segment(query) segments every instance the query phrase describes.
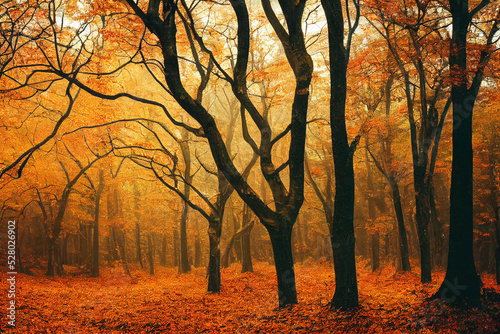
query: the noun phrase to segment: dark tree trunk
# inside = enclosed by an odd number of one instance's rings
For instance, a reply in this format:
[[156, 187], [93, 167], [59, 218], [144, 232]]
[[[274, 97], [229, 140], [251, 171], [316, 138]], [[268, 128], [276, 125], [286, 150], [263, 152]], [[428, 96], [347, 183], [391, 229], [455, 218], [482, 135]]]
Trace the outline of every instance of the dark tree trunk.
[[104, 188], [104, 174], [102, 168], [99, 172], [99, 184], [96, 192], [94, 212], [93, 236], [92, 251], [92, 256], [91, 277], [98, 277], [99, 275], [99, 224], [100, 206], [100, 202]]
[[166, 266], [167, 264], [166, 258], [167, 246], [167, 240], [166, 235], [164, 232], [162, 235], [162, 245], [160, 255], [160, 265], [162, 266]]
[[68, 237], [66, 233], [65, 233], [62, 238], [62, 249], [61, 260], [62, 264], [69, 264], [68, 257], [68, 250], [67, 252], [68, 246]]
[[278, 288], [279, 306], [282, 307], [297, 303], [297, 293], [295, 281], [294, 265], [293, 260], [291, 239], [292, 229], [290, 228], [277, 231], [268, 228], [268, 230], [271, 241], [273, 252], [278, 284]]
[[391, 183], [392, 197], [397, 220], [399, 236], [399, 249], [401, 256], [401, 263], [403, 271], [411, 271], [409, 259], [409, 249], [407, 235], [404, 220], [404, 218], [398, 184], [394, 181], [395, 182]]
[[500, 286], [500, 207], [494, 207], [495, 213], [495, 223], [494, 228], [496, 244], [495, 249], [495, 264], [496, 284]]
[[79, 240], [79, 265], [82, 266], [86, 264], [86, 261], [88, 256], [87, 243], [86, 227], [83, 222], [82, 224], [80, 221], [79, 228], [79, 234], [78, 232]]
[[141, 244], [141, 235], [140, 226], [138, 222], [136, 222], [135, 225], [135, 233], [136, 253], [136, 261], [140, 263], [141, 268], [144, 268], [142, 259]]
[[379, 269], [380, 265], [380, 233], [377, 231], [371, 235], [372, 253], [372, 271], [375, 271]]
[[[100, 273], [99, 272], [99, 221], [98, 216], [94, 217], [93, 237], [92, 258], [91, 277], [98, 277]], [[97, 212], [100, 209], [96, 209]], [[96, 205], [98, 205], [97, 203], [96, 201]]]
[[199, 267], [201, 266], [201, 243], [199, 235], [196, 232], [195, 236], [194, 249], [194, 267], [198, 268]]
[[[251, 229], [249, 232], [242, 235], [241, 238], [241, 244], [242, 264], [242, 268], [241, 273], [249, 272], [253, 272], [252, 258], [251, 256], [250, 235]], [[244, 207], [244, 214], [242, 224], [243, 231], [250, 223], [250, 216], [251, 212], [246, 204]]]
[[181, 218], [180, 225], [180, 248], [179, 269], [179, 273], [188, 273], [191, 269], [189, 262], [188, 248], [187, 241], [187, 229], [188, 205], [184, 202], [184, 207]]
[[54, 250], [53, 248], [54, 255], [53, 259], [55, 272], [57, 275], [61, 276], [65, 273], [61, 260], [61, 254], [62, 256], [61, 247], [59, 241], [56, 241], [54, 244]]
[[124, 231], [120, 231], [114, 236], [116, 236], [116, 240], [118, 245], [118, 248], [120, 253], [120, 257], [121, 259], [124, 272], [129, 276], [131, 276], [128, 265], [126, 257], [125, 237], [125, 233]]
[[[235, 242], [233, 246], [232, 251], [229, 255], [228, 262], [228, 264], [235, 263], [240, 263], [242, 260], [242, 249], [241, 238], [235, 238], [233, 242]], [[241, 225], [238, 219], [233, 219], [233, 227], [235, 235], [240, 229]]]
[[219, 244], [220, 243], [221, 227], [220, 221], [214, 220], [209, 220], [209, 245], [210, 249], [209, 252], [208, 277], [208, 292], [219, 293], [221, 288], [220, 263], [221, 265], [221, 254]]
[[453, 79], [451, 96], [453, 105], [453, 114], [454, 124], [452, 137], [453, 143], [450, 201], [450, 220], [449, 243], [448, 264], [445, 278], [435, 297], [441, 298], [450, 303], [476, 305], [480, 304], [480, 293], [481, 281], [476, 271], [473, 249], [473, 160], [472, 137], [472, 118], [473, 108], [479, 87], [475, 87], [472, 91], [467, 88], [467, 33], [470, 21], [468, 1], [450, 1], [450, 8], [453, 20], [452, 25], [453, 29], [450, 47], [450, 74]]
[[500, 285], [500, 248], [498, 245], [495, 250], [495, 265], [496, 283], [498, 285]]
[[178, 267], [179, 265], [179, 244], [178, 231], [176, 228], [173, 232], [173, 251], [174, 263], [174, 267]]
[[[414, 181], [416, 196], [415, 194], [416, 206], [416, 214], [417, 230], [419, 241], [421, 265], [421, 283], [432, 282], [431, 269], [432, 271], [429, 229], [430, 211], [428, 193], [429, 189], [428, 184], [424, 182], [425, 173], [424, 169], [420, 173], [418, 170], [414, 172]], [[422, 166], [414, 167], [414, 169], [423, 169], [423, 165]]]
[[119, 244], [119, 240], [117, 238], [116, 226], [112, 226], [111, 229], [111, 234], [110, 241], [111, 241], [110, 245], [111, 247], [110, 248], [112, 256], [112, 259], [115, 261], [120, 259], [120, 255], [118, 253]]
[[250, 233], [245, 235], [243, 235], [241, 240], [242, 250], [242, 268], [241, 272], [243, 273], [248, 272], [253, 272], [253, 267], [251, 253], [251, 244], [250, 246], [251, 238]]
[[432, 239], [431, 239], [433, 247], [432, 258], [434, 266], [441, 267], [444, 263], [444, 255], [442, 231], [442, 224], [438, 217], [434, 194], [434, 187], [433, 180], [430, 184], [430, 193], [429, 197], [430, 203], [430, 208], [431, 220], [430, 218], [431, 228], [430, 227]]
[[333, 224], [330, 231], [334, 262], [336, 286], [335, 293], [331, 301], [331, 306], [335, 308], [350, 308], [358, 305], [358, 294], [355, 255], [355, 241], [353, 221], [355, 192], [353, 164], [353, 156], [359, 137], [349, 146], [347, 135], [345, 112], [347, 85], [346, 77], [348, 60], [347, 51], [344, 45], [344, 23], [341, 0], [322, 0], [323, 8], [327, 17], [328, 29], [330, 64], [330, 118], [333, 156], [335, 172], [335, 190]]
[[150, 275], [154, 275], [154, 264], [153, 247], [151, 234], [149, 234], [147, 235], [148, 247], [148, 254], [147, 252], [149, 267], [149, 273]]
[[[365, 159], [367, 171], [367, 185], [368, 199], [367, 197], [368, 205], [368, 214], [370, 223], [374, 225], [376, 217], [374, 198], [375, 196], [372, 171], [368, 155], [368, 150], [365, 150]], [[372, 257], [372, 271], [376, 271], [380, 266], [380, 234], [378, 230], [371, 235]]]
[[55, 275], [54, 268], [53, 260], [54, 246], [54, 242], [52, 238], [48, 237], [47, 240], [47, 252], [48, 258], [47, 267], [45, 275], [49, 276], [53, 276]]

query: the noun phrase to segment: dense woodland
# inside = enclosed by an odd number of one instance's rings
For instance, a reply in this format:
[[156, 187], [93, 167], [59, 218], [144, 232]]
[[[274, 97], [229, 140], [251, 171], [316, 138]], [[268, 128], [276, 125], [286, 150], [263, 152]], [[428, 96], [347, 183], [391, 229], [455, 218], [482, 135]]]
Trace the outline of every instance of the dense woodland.
[[[0, 4], [0, 213], [4, 237], [8, 220], [16, 220], [16, 258], [22, 289], [34, 293], [45, 286], [54, 299], [76, 281], [92, 294], [94, 285], [116, 280], [120, 290], [130, 284], [148, 298], [160, 310], [163, 304], [156, 291], [161, 284], [177, 284], [173, 298], [184, 294], [195, 301], [194, 315], [206, 306], [205, 294], [222, 309], [238, 302], [238, 295], [255, 308], [237, 312], [261, 314], [259, 325], [240, 322], [245, 330], [309, 331], [314, 317], [340, 331], [369, 331], [360, 321], [349, 324], [334, 314], [372, 310], [364, 321], [378, 322], [373, 291], [390, 296], [390, 286], [419, 296], [412, 305], [372, 331], [409, 330], [434, 307], [458, 309], [456, 319], [473, 309], [479, 320], [469, 325], [479, 332], [496, 332], [500, 318], [500, 73], [500, 7], [499, 1], [267, 0], [149, 0], [2, 0]], [[94, 329], [138, 332], [134, 325], [105, 327], [115, 315], [90, 323], [71, 324], [70, 331], [94, 325]], [[293, 308], [306, 299], [305, 305], [321, 305], [321, 316], [308, 314], [312, 310]], [[240, 326], [221, 327], [221, 318], [214, 317], [208, 331], [232, 330]], [[298, 327], [270, 327], [264, 324], [282, 318]], [[376, 302], [389, 315], [400, 302]], [[188, 313], [178, 297], [172, 315]], [[141, 329], [145, 332], [167, 329], [159, 317], [155, 326]], [[268, 319], [256, 305], [277, 309]], [[436, 331], [451, 330], [456, 323], [444, 321]], [[176, 323], [176, 330], [202, 331]], [[414, 316], [406, 329], [397, 321]], [[327, 288], [321, 297], [314, 292]]]

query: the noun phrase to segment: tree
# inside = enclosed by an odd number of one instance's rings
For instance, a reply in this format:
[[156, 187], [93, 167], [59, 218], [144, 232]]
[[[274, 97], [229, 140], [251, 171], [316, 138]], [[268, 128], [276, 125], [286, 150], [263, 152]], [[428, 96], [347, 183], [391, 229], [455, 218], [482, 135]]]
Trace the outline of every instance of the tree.
[[352, 36], [359, 22], [359, 2], [353, 1], [356, 11], [354, 23], [352, 22], [348, 8], [349, 1], [346, 2], [347, 16], [349, 24], [348, 38], [345, 47], [344, 42], [344, 23], [341, 0], [323, 0], [322, 3], [328, 25], [328, 31], [330, 63], [330, 120], [332, 143], [332, 150], [335, 172], [335, 194], [333, 220], [330, 229], [331, 242], [333, 251], [336, 286], [335, 293], [331, 301], [331, 306], [335, 308], [349, 308], [358, 306], [358, 292], [356, 272], [354, 227], [353, 223], [355, 191], [354, 180], [353, 157], [361, 136], [357, 136], [349, 145], [347, 136], [345, 107], [347, 90], [347, 70]]
[[[453, 153], [450, 198], [450, 226], [448, 264], [445, 278], [438, 291], [433, 297], [442, 298], [449, 303], [476, 305], [480, 303], [481, 280], [476, 271], [473, 249], [473, 171], [472, 126], [473, 110], [485, 73], [486, 66], [496, 48], [499, 38], [496, 33], [500, 30], [500, 10], [499, 6], [490, 5], [490, 1], [486, 0], [481, 2], [470, 10], [468, 0], [450, 0], [450, 10], [452, 17], [452, 36], [450, 44], [450, 63], [452, 83], [451, 99], [453, 106]], [[469, 86], [468, 65], [468, 35], [476, 15], [480, 16], [483, 8], [489, 8], [490, 19], [488, 23], [489, 31], [485, 36], [485, 47], [481, 50], [471, 83]]]
[[[268, 1], [263, 2], [265, 13], [279, 38], [296, 79], [296, 85], [290, 123], [285, 131], [273, 138], [271, 127], [249, 98], [246, 81], [250, 43], [250, 30], [248, 10], [244, 1], [230, 2], [238, 22], [237, 35], [238, 39], [236, 64], [232, 76], [226, 73], [218, 63], [199, 35], [189, 6], [182, 0], [179, 8], [174, 1], [163, 1], [160, 8], [160, 1], [150, 1], [145, 12], [135, 1], [127, 1], [129, 6], [158, 39], [162, 50], [165, 80], [175, 100], [201, 127], [200, 132], [208, 140], [215, 163], [223, 175], [266, 227], [269, 233], [274, 253], [278, 282], [279, 306], [297, 303], [291, 244], [291, 231], [303, 201], [304, 167], [303, 168], [306, 123], [309, 89], [312, 76], [312, 61], [306, 49], [302, 28], [302, 17], [306, 1], [295, 2], [284, 0], [279, 2], [288, 28], [288, 33], [277, 18]], [[187, 21], [192, 35], [201, 49], [209, 55], [217, 68], [231, 85], [234, 93], [259, 129], [260, 133], [260, 148], [253, 144], [253, 140], [249, 141], [260, 158], [261, 170], [272, 191], [275, 201], [275, 211], [264, 203], [236, 169], [228, 153], [214, 119], [202, 105], [190, 96], [183, 85], [179, 69], [179, 56], [177, 52], [177, 17]], [[271, 152], [273, 144], [290, 132], [290, 145], [288, 161], [278, 168], [273, 165]], [[288, 166], [289, 171], [289, 190], [285, 188], [279, 173]]]
[[91, 182], [91, 185], [95, 192], [95, 199], [93, 232], [92, 262], [91, 271], [91, 277], [99, 277], [99, 258], [100, 254], [99, 249], [99, 225], [100, 203], [101, 198], [104, 188], [104, 174], [102, 168], [99, 171], [99, 182], [96, 190], [94, 186]]
[[[421, 282], [428, 282], [432, 281], [431, 272], [431, 245], [429, 227], [433, 210], [435, 211], [433, 199], [433, 185], [434, 169], [442, 130], [450, 105], [450, 99], [443, 105], [447, 82], [445, 76], [449, 67], [447, 61], [438, 61], [446, 56], [442, 49], [436, 46], [445, 45], [446, 37], [444, 16], [438, 10], [439, 5], [428, 1], [404, 1], [389, 4], [375, 0], [370, 6], [373, 16], [370, 23], [386, 41], [389, 50], [395, 65], [402, 78], [405, 95], [409, 127], [413, 169], [413, 182], [415, 194], [417, 228], [420, 247], [421, 271]], [[438, 111], [442, 108], [441, 115]]]

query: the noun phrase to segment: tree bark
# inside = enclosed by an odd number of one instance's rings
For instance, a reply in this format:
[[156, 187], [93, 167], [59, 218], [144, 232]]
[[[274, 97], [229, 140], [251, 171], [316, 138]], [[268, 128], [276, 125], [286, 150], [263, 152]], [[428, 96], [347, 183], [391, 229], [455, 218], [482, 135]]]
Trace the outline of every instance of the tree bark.
[[220, 244], [221, 229], [221, 225], [219, 221], [214, 219], [209, 221], [209, 229], [208, 233], [209, 237], [209, 244], [210, 250], [209, 255], [208, 276], [208, 291], [210, 292], [219, 293], [221, 288], [220, 265], [221, 256], [219, 244]]
[[336, 290], [331, 302], [332, 308], [349, 308], [358, 306], [358, 293], [355, 256], [355, 240], [353, 220], [355, 192], [353, 162], [353, 155], [359, 138], [358, 136], [350, 146], [348, 142], [345, 116], [345, 109], [347, 86], [347, 66], [348, 62], [347, 51], [344, 45], [344, 22], [341, 2], [337, 0], [322, 0], [323, 8], [327, 17], [328, 29], [330, 64], [330, 118], [333, 156], [335, 172], [335, 190], [333, 223], [331, 229], [331, 243], [333, 252], [336, 286]]
[[380, 265], [380, 233], [377, 231], [371, 235], [372, 253], [372, 271], [375, 271], [379, 269]]
[[273, 250], [276, 271], [278, 284], [278, 288], [279, 306], [282, 307], [297, 303], [297, 293], [295, 281], [295, 277], [291, 241], [291, 235], [292, 229], [290, 228], [286, 230], [277, 231], [270, 229], [268, 229]]
[[48, 237], [47, 240], [47, 250], [48, 258], [47, 267], [45, 275], [50, 276], [54, 276], [55, 274], [54, 269], [53, 258], [54, 242], [52, 238]]
[[201, 244], [200, 237], [198, 233], [195, 234], [194, 249], [194, 267], [198, 268], [199, 267], [201, 266]]
[[167, 240], [166, 235], [164, 232], [162, 235], [162, 243], [160, 255], [160, 265], [162, 266], [166, 266], [167, 264], [166, 258], [167, 246]]
[[[191, 267], [189, 263], [187, 231], [187, 222], [189, 209], [189, 205], [184, 201], [183, 205], [183, 209], [179, 226], [180, 228], [179, 232], [180, 236], [179, 273], [186, 273], [190, 271]], [[186, 181], [184, 188], [184, 196], [189, 200], [190, 192], [190, 185], [188, 185], [192, 182], [191, 169], [191, 160], [189, 144], [188, 139], [188, 135], [187, 131], [182, 131], [182, 141], [180, 144], [181, 149], [185, 165], [184, 168], [184, 177]]]
[[119, 231], [119, 233], [117, 233], [117, 237], [116, 239], [118, 246], [119, 251], [120, 253], [120, 257], [121, 259], [124, 272], [129, 276], [131, 276], [126, 257], [125, 238], [125, 231]]
[[481, 282], [474, 263], [473, 240], [473, 160], [472, 137], [472, 123], [473, 109], [480, 83], [468, 90], [467, 67], [467, 33], [471, 18], [468, 7], [468, 1], [455, 1], [450, 1], [450, 9], [452, 16], [452, 37], [450, 45], [450, 63], [452, 82], [452, 90], [451, 95], [453, 106], [453, 116], [454, 122], [452, 138], [452, 164], [450, 198], [450, 223], [448, 264], [445, 278], [440, 288], [434, 297], [443, 298], [446, 302], [474, 306], [479, 305]]
[[150, 275], [154, 275], [155, 272], [154, 267], [154, 266], [153, 247], [151, 234], [150, 232], [147, 236], [148, 246], [148, 254], [147, 252], [149, 267], [149, 273]]
[[136, 254], [136, 261], [140, 263], [141, 268], [144, 268], [143, 261], [142, 261], [141, 242], [141, 235], [140, 226], [138, 222], [136, 222], [135, 225], [135, 234]]
[[[248, 233], [244, 233], [241, 237], [241, 244], [242, 264], [242, 268], [241, 273], [249, 272], [253, 272], [253, 269], [251, 253], [250, 237], [251, 227], [248, 229]], [[242, 223], [242, 229], [244, 230], [250, 223], [251, 225], [250, 218], [250, 211], [247, 205], [244, 205], [244, 213]]]
[[98, 188], [96, 192], [94, 216], [93, 235], [92, 259], [91, 276], [94, 277], [99, 277], [99, 226], [100, 204], [101, 197], [104, 189], [104, 175], [103, 170], [99, 170], [99, 183]]
[[399, 249], [401, 256], [402, 271], [411, 271], [411, 268], [409, 260], [409, 249], [408, 242], [404, 220], [403, 210], [402, 209], [400, 193], [398, 184], [395, 182], [391, 184], [392, 197], [398, 225], [399, 239]]

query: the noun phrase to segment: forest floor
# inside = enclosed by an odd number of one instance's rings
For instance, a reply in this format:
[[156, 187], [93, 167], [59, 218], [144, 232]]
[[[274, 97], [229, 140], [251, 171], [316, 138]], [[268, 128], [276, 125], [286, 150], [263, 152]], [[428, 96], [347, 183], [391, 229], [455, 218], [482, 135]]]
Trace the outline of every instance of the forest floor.
[[[235, 264], [222, 271], [223, 291], [219, 294], [206, 294], [205, 268], [197, 268], [188, 274], [178, 275], [176, 269], [158, 267], [155, 275], [151, 276], [138, 268], [132, 271], [132, 278], [124, 274], [120, 266], [102, 269], [101, 277], [93, 278], [80, 274], [54, 278], [18, 274], [16, 286], [16, 330], [11, 329], [6, 323], [6, 298], [0, 298], [1, 332], [16, 333], [210, 333], [309, 333], [313, 332], [346, 333], [500, 333], [500, 287], [496, 286], [493, 275], [482, 275], [485, 296], [481, 307], [466, 311], [448, 307], [438, 300], [430, 302], [426, 300], [438, 287], [444, 276], [443, 272], [434, 273], [432, 283], [421, 285], [417, 272], [395, 274], [395, 269], [387, 265], [382, 269], [372, 273], [369, 266], [359, 264], [358, 269], [360, 299], [361, 307], [348, 311], [329, 310], [328, 303], [334, 291], [334, 278], [333, 269], [328, 263], [296, 266], [296, 273], [299, 304], [286, 309], [278, 310], [275, 272], [274, 267], [266, 263], [255, 263], [253, 273], [240, 273], [241, 265]], [[5, 274], [0, 274], [1, 281], [5, 283], [7, 278]]]

